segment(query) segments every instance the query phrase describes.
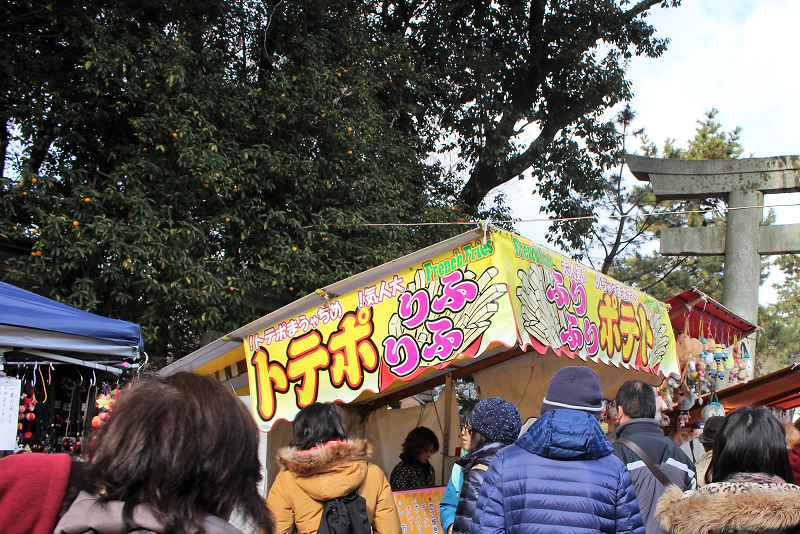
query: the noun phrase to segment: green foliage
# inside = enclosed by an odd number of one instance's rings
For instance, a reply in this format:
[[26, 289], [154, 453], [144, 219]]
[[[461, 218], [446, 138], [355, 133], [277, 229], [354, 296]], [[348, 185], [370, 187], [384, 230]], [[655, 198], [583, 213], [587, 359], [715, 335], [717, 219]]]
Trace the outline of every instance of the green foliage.
[[[50, 4], [10, 3], [0, 24], [7, 38], [0, 45], [0, 144], [8, 172], [0, 175], [0, 238], [33, 238], [33, 256], [14, 263], [12, 277], [34, 284], [53, 297], [86, 310], [143, 324], [148, 351], [156, 357], [180, 356], [196, 347], [203, 333], [229, 330], [308, 292], [462, 231], [463, 227], [417, 226], [419, 222], [443, 222], [479, 218], [508, 219], [501, 199], [487, 206], [483, 200], [494, 187], [527, 172], [539, 182], [538, 192], [556, 217], [593, 214], [592, 201], [602, 194], [602, 173], [613, 165], [617, 141], [615, 126], [600, 119], [604, 110], [631, 96], [624, 66], [632, 55], [660, 56], [667, 44], [643, 18], [652, 6], [678, 5], [677, 1], [650, 0], [632, 5], [611, 1], [490, 3], [408, 1], [355, 3], [340, 0], [304, 3], [135, 1], [65, 0]], [[551, 226], [552, 241], [573, 244], [592, 222]], [[443, 172], [430, 153], [450, 150], [460, 159], [453, 173]], [[369, 226], [365, 223], [403, 223], [409, 226]]]
[[791, 364], [800, 354], [800, 319], [797, 314], [797, 310], [800, 305], [800, 256], [792, 254], [775, 257], [774, 264], [781, 270], [785, 277], [784, 282], [776, 286], [779, 298], [777, 302], [766, 307], [759, 307], [759, 324], [764, 330], [758, 341], [757, 350], [759, 357], [759, 361], [767, 361], [776, 370]]
[[[610, 0], [569, 2], [537, 0], [503, 2], [392, 0], [373, 3], [387, 33], [407, 40], [410, 61], [431, 75], [426, 85], [406, 84], [408, 91], [402, 95], [420, 107], [416, 117], [421, 132], [443, 141], [436, 146], [459, 155], [466, 181], [458, 196], [472, 211], [492, 189], [516, 177], [529, 176], [537, 181], [536, 193], [546, 201], [543, 211], [557, 218], [594, 215], [593, 204], [603, 195], [603, 173], [614, 165], [618, 141], [613, 124], [601, 118], [605, 111], [631, 97], [630, 83], [625, 76], [626, 62], [635, 55], [658, 57], [664, 52], [668, 41], [655, 37], [655, 29], [644, 21], [649, 9], [655, 6], [678, 6], [678, 0], [649, 0], [633, 3]], [[592, 218], [588, 220], [552, 223], [547, 239], [568, 248], [578, 248], [582, 237], [593, 226]]]
[[720, 111], [713, 107], [710, 111], [706, 112], [705, 119], [697, 121], [698, 125], [695, 136], [688, 144], [688, 149], [676, 148], [674, 139], [666, 139], [664, 147], [664, 157], [674, 159], [737, 159], [743, 154], [744, 149], [740, 143], [741, 127], [736, 127], [732, 132], [726, 132], [722, 129], [722, 125], [714, 120]]
[[[67, 25], [58, 43], [49, 43], [74, 61], [55, 72], [36, 72], [43, 82], [6, 106], [23, 148], [14, 176], [0, 182], [0, 233], [4, 237], [30, 237], [36, 239], [31, 259], [16, 262], [14, 275], [32, 280], [55, 298], [86, 310], [141, 323], [149, 352], [157, 356], [181, 355], [196, 347], [203, 332], [232, 330], [264, 313], [263, 300], [286, 303], [321, 286], [368, 269], [460, 231], [451, 227], [367, 227], [362, 223], [444, 221], [463, 217], [452, 191], [438, 181], [436, 167], [424, 164], [425, 151], [418, 138], [395, 125], [402, 111], [384, 101], [388, 81], [379, 67], [394, 63], [402, 43], [376, 39], [365, 14], [346, 6], [331, 6], [324, 21], [296, 21], [268, 43], [275, 51], [262, 49], [268, 18], [257, 3], [244, 10], [223, 12], [216, 24], [190, 17], [159, 24], [135, 25], [124, 10], [102, 10], [103, 14], [60, 11], [60, 5], [43, 14], [52, 26]], [[238, 21], [249, 29], [234, 31]]]

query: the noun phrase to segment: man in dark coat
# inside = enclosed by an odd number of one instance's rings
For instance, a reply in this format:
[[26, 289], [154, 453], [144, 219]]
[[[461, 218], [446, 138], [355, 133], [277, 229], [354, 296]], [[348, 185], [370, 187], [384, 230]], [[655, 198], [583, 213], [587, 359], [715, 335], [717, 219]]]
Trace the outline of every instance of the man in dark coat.
[[485, 476], [473, 519], [472, 534], [605, 533], [645, 533], [630, 476], [621, 461], [612, 454], [612, 449], [598, 422], [603, 406], [603, 395], [597, 374], [589, 367], [566, 367], [555, 373], [551, 380], [541, 409], [542, 415], [516, 443], [497, 452]]
[[[621, 423], [616, 432], [617, 440], [624, 439], [630, 440], [644, 452], [655, 466], [673, 483], [683, 490], [696, 489], [696, 478], [695, 467], [691, 460], [676, 443], [665, 437], [659, 422], [655, 420], [656, 408], [655, 392], [653, 387], [645, 382], [634, 379], [622, 385], [617, 395], [617, 405]], [[654, 516], [656, 504], [664, 490], [664, 486], [647, 466], [645, 461], [630, 448], [618, 441], [614, 445], [614, 454], [625, 463], [632, 478], [647, 534], [662, 534], [661, 525]]]

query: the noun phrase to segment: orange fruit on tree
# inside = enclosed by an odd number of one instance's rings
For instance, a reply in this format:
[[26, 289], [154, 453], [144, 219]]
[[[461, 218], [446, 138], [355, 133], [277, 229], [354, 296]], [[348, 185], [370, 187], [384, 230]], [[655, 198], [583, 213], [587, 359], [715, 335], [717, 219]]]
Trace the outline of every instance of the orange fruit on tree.
[[298, 251], [297, 250], [297, 247], [293, 246], [291, 250], [294, 252]]
[[231, 291], [235, 291], [235, 288], [232, 286], [230, 286], [229, 289]]
[[31, 181], [34, 185], [35, 184], [38, 182], [37, 178], [32, 178]]
[[177, 132], [173, 132], [172, 135], [173, 138], [177, 138], [178, 137], [178, 133]]
[[86, 203], [90, 203], [91, 201], [91, 199], [89, 198], [85, 198], [84, 201]]
[[353, 153], [353, 151], [352, 150], [348, 150], [348, 155], [352, 155]]
[[79, 221], [76, 220], [72, 222], [72, 226], [75, 227], [77, 227], [79, 225]]

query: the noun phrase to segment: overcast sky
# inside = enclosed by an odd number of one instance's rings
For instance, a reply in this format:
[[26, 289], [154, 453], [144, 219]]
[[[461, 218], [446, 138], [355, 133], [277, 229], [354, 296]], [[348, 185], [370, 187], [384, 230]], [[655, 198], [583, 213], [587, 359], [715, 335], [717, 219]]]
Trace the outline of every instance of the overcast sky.
[[[684, 0], [678, 9], [654, 9], [647, 21], [657, 29], [657, 36], [671, 39], [668, 49], [659, 59], [633, 58], [628, 72], [634, 95], [631, 105], [638, 114], [634, 128], [645, 128], [648, 136], [660, 148], [666, 138], [674, 138], [682, 148], [694, 134], [697, 120], [713, 107], [719, 110], [717, 118], [727, 132], [741, 126], [741, 142], [746, 151], [745, 156], [761, 157], [800, 154], [800, 10], [800, 0]], [[540, 218], [539, 201], [530, 193], [533, 183], [515, 181], [503, 186], [516, 217], [522, 220]], [[546, 244], [547, 223], [519, 223], [516, 230], [538, 243]], [[800, 223], [800, 207], [777, 207], [778, 224]], [[768, 195], [765, 200], [766, 205], [800, 203], [800, 194]], [[775, 301], [776, 294], [770, 285], [781, 278], [774, 276], [761, 287], [760, 299], [764, 304]]]

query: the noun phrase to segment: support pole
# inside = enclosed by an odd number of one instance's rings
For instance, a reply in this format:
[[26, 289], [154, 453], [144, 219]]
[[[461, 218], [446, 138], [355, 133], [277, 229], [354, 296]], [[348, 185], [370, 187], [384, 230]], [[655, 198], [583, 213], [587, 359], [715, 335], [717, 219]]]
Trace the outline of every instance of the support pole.
[[[757, 323], [758, 315], [758, 295], [760, 283], [761, 263], [758, 247], [758, 241], [752, 237], [758, 235], [763, 213], [763, 209], [736, 209], [728, 211], [725, 250], [725, 259], [722, 304], [753, 323]], [[763, 193], [743, 187], [738, 187], [729, 193], [728, 206], [732, 208], [750, 206], [763, 206]], [[753, 339], [747, 339], [749, 353], [755, 358], [755, 343]], [[753, 361], [753, 370], [755, 370], [755, 361]]]
[[452, 407], [454, 396], [454, 388], [452, 378], [452, 373], [447, 373], [446, 378], [444, 392], [445, 407], [444, 411], [445, 415], [445, 419], [443, 427], [443, 438], [442, 451], [443, 451], [441, 472], [442, 474], [442, 485], [447, 485], [449, 477], [446, 471], [446, 464], [450, 449], [450, 424], [452, 416]]

